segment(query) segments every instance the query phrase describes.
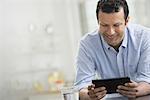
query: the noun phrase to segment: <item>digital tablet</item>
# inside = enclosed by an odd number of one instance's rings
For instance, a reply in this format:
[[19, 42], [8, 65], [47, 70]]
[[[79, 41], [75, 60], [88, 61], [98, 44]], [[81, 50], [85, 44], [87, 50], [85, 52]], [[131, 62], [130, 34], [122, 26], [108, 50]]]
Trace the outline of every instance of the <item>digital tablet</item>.
[[114, 78], [108, 79], [104, 79], [92, 80], [92, 82], [95, 86], [95, 88], [102, 87], [102, 86], [106, 87], [107, 93], [107, 94], [116, 93], [117, 93], [116, 90], [118, 85], [125, 85], [123, 84], [131, 82], [129, 77], [122, 77], [118, 78]]

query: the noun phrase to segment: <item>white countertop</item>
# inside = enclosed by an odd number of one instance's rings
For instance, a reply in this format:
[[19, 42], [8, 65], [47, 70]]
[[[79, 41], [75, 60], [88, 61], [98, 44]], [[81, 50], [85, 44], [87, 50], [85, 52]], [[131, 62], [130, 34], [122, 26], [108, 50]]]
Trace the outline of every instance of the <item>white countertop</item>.
[[62, 98], [61, 94], [57, 93], [55, 94], [51, 93], [53, 94], [40, 94], [32, 95], [27, 99], [30, 100], [62, 100]]

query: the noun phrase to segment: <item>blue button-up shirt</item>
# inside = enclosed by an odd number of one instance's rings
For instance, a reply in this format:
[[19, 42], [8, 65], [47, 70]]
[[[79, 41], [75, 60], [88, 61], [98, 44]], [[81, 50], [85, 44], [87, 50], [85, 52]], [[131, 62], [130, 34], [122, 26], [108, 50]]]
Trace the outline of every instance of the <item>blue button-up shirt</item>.
[[119, 48], [119, 52], [117, 52], [114, 48], [110, 46], [105, 42], [103, 38], [98, 32], [98, 30], [95, 31], [87, 34], [82, 38], [80, 42], [79, 49], [76, 61], [77, 70], [76, 77], [75, 85], [80, 89], [84, 87], [86, 87], [91, 84], [91, 81], [96, 78], [94, 77], [97, 75], [104, 79], [105, 78], [112, 78], [123, 77], [127, 76], [131, 78], [131, 80], [133, 80], [137, 82], [144, 81], [150, 83], [150, 31], [149, 29], [142, 26], [133, 24], [129, 24], [126, 28], [125, 31], [125, 35], [122, 43], [120, 47]]

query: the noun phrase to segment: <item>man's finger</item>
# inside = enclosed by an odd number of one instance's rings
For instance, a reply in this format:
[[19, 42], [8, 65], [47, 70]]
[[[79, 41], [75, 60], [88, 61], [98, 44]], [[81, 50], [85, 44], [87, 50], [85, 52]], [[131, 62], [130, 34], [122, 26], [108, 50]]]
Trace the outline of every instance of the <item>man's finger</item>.
[[100, 92], [106, 90], [106, 88], [104, 87], [97, 87], [99, 88], [95, 88], [94, 91], [95, 93]]
[[88, 88], [88, 90], [94, 89], [95, 86], [93, 85], [89, 85]]
[[134, 88], [138, 86], [138, 83], [134, 82], [130, 83], [126, 83], [125, 86], [129, 87]]
[[137, 89], [135, 88], [124, 86], [118, 86], [118, 88], [117, 86], [118, 90], [122, 90], [126, 91], [137, 92]]

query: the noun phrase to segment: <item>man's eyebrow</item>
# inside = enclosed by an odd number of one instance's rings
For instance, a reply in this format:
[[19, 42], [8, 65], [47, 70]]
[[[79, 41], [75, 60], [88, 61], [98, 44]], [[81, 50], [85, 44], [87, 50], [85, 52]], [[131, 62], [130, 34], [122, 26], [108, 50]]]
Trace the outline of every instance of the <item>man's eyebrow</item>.
[[122, 25], [124, 23], [119, 22], [117, 23], [113, 24], [115, 25]]
[[[118, 22], [116, 23], [112, 24], [114, 25], [122, 25], [124, 23]], [[109, 24], [101, 22], [98, 24], [103, 25], [109, 25]]]
[[100, 22], [101, 25], [108, 25], [108, 24]]

